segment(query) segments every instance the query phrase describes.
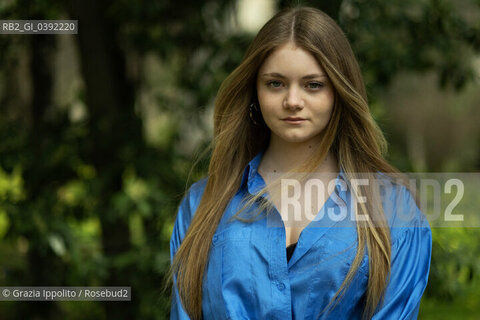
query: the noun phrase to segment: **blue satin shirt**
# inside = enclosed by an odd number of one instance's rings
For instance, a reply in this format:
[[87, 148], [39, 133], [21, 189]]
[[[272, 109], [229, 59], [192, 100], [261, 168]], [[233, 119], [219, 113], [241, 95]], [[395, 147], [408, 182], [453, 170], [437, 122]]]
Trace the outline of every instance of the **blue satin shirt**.
[[[329, 312], [322, 312], [340, 287], [353, 261], [356, 251], [357, 232], [354, 221], [348, 218], [338, 219], [342, 205], [350, 215], [350, 191], [340, 182], [345, 178], [342, 170], [337, 176], [335, 189], [317, 215], [323, 217], [310, 222], [301, 233], [291, 259], [286, 261], [286, 237], [284, 225], [278, 212], [248, 224], [239, 220], [227, 221], [240, 209], [242, 198], [248, 193], [253, 194], [266, 184], [257, 170], [263, 155], [262, 151], [246, 165], [240, 188], [229, 204], [213, 237], [208, 264], [204, 276], [202, 296], [202, 312], [205, 319], [361, 319], [368, 277], [368, 257], [366, 253], [359, 269], [338, 305]], [[395, 186], [383, 192], [382, 200], [391, 231], [392, 250], [391, 261], [391, 272], [383, 303], [377, 309], [373, 319], [417, 319], [421, 298], [427, 283], [431, 257], [431, 232], [428, 222], [405, 187]], [[180, 204], [170, 243], [171, 260], [179, 247], [200, 202], [206, 182], [205, 178], [193, 184]], [[189, 319], [180, 302], [174, 278], [170, 319]], [[332, 212], [338, 215], [327, 215]]]

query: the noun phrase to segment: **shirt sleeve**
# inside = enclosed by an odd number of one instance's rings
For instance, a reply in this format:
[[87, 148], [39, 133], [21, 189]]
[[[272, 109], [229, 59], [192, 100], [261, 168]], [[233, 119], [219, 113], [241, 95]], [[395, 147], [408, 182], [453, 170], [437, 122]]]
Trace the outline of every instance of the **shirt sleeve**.
[[[401, 221], [397, 218], [395, 224], [392, 228], [392, 252], [391, 269], [389, 281], [387, 286], [383, 303], [372, 318], [376, 320], [383, 319], [393, 319], [397, 320], [410, 319], [417, 319], [420, 305], [420, 301], [427, 284], [430, 266], [432, 243], [432, 236], [430, 227], [428, 222], [423, 214], [418, 208], [410, 193], [406, 191], [401, 195], [403, 207], [398, 207], [397, 210], [402, 210], [402, 213], [408, 212], [409, 218]], [[398, 235], [394, 239], [393, 235]]]
[[[201, 198], [201, 193], [199, 189], [206, 181], [202, 180], [192, 185], [181, 202], [179, 206], [176, 219], [170, 241], [170, 262], [173, 263], [173, 258], [181, 244], [184, 238], [192, 218]], [[174, 274], [173, 278], [172, 299], [170, 315], [170, 320], [183, 320], [190, 319], [182, 306], [176, 283], [176, 277]]]
[[[170, 242], [170, 262], [173, 263], [173, 258], [177, 251], [185, 234], [184, 235], [184, 230], [182, 230], [183, 221], [181, 221], [181, 217], [186, 213], [182, 210], [189, 210], [185, 204], [185, 198], [180, 205]], [[176, 283], [176, 275], [173, 275], [172, 298], [170, 317], [171, 320], [177, 320], [190, 319], [182, 306]]]

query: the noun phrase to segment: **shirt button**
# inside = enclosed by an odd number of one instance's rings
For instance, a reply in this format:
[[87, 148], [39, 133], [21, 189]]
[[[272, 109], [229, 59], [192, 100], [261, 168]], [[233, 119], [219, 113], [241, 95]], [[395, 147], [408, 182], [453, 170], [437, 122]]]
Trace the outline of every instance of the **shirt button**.
[[280, 282], [280, 283], [277, 284], [277, 288], [281, 291], [283, 291], [285, 289], [285, 285], [284, 284]]

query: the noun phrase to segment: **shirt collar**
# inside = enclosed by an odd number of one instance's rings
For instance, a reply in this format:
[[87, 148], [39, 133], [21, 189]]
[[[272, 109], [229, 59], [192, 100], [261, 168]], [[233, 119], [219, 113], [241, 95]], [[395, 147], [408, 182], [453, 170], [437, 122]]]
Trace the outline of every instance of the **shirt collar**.
[[335, 181], [335, 191], [344, 202], [347, 203], [347, 198], [348, 186], [347, 181], [348, 181], [345, 173], [342, 167], [340, 165], [339, 172], [339, 173]]
[[[253, 194], [259, 191], [265, 184], [262, 177], [257, 173], [261, 160], [264, 154], [264, 150], [260, 151], [246, 166], [243, 173], [241, 182], [240, 189], [244, 188], [245, 184], [249, 193]], [[338, 176], [335, 181], [335, 192], [342, 200], [347, 201], [347, 195], [348, 187], [346, 175], [342, 167], [340, 167]]]
[[[246, 184], [250, 193], [253, 194], [254, 192], [253, 188], [252, 187], [254, 182], [260, 182], [259, 179], [264, 183], [263, 180], [259, 174], [256, 178], [258, 168], [259, 166], [264, 153], [264, 150], [263, 150], [257, 154], [247, 165], [244, 170], [241, 183], [239, 188], [243, 188]], [[261, 188], [257, 188], [259, 189], [254, 191], [258, 191]]]

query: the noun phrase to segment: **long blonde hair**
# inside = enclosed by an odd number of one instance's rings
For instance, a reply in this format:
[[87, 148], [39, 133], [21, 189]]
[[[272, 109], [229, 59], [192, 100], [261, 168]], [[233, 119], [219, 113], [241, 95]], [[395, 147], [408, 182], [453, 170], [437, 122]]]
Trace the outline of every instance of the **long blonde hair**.
[[[314, 156], [300, 167], [305, 172], [312, 172], [325, 157], [330, 149], [349, 180], [355, 178], [358, 172], [374, 181], [376, 171], [398, 179], [398, 171], [385, 161], [386, 139], [370, 114], [365, 88], [358, 64], [348, 41], [343, 32], [333, 20], [317, 8], [299, 7], [280, 11], [262, 27], [249, 47], [241, 63], [224, 81], [219, 89], [214, 108], [214, 137], [212, 145], [213, 150], [208, 170], [208, 178], [202, 198], [183, 241], [174, 258], [170, 273], [176, 275], [177, 286], [183, 307], [192, 319], [200, 319], [202, 315], [202, 283], [212, 239], [226, 207], [240, 186], [243, 171], [248, 162], [259, 152], [267, 147], [269, 139], [269, 129], [265, 124], [255, 125], [249, 118], [249, 104], [257, 99], [255, 85], [258, 70], [267, 56], [278, 47], [288, 42], [310, 52], [317, 60], [333, 85], [336, 96], [331, 118], [324, 132], [324, 137]], [[357, 221], [357, 251], [347, 276], [331, 302], [336, 305], [361, 264], [366, 246], [369, 258], [369, 274], [364, 313], [366, 319], [373, 315], [384, 294], [390, 270], [391, 247], [389, 230], [382, 207], [372, 188], [362, 187], [358, 193], [373, 200], [361, 205], [358, 213], [370, 217], [367, 221]], [[263, 189], [252, 201], [261, 196]]]

